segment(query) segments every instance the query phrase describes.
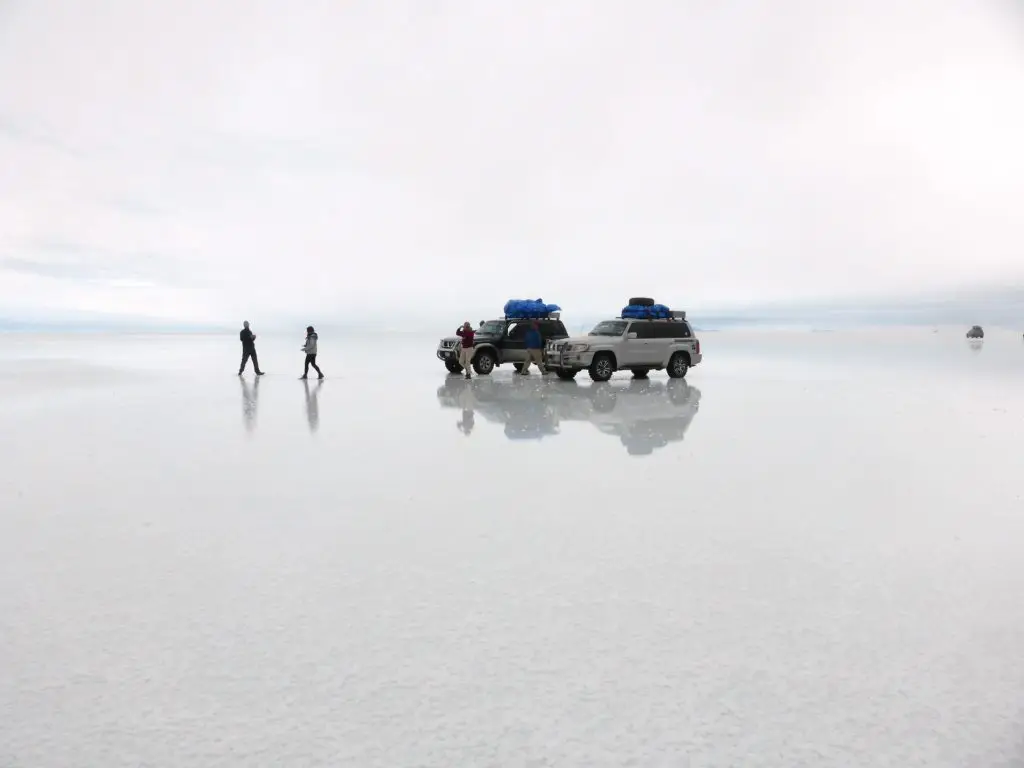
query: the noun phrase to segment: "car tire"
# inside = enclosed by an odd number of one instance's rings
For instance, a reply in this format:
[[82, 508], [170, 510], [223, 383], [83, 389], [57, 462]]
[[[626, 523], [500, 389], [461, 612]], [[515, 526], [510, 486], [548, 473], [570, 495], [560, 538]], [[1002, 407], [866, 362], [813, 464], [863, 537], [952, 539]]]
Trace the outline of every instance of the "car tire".
[[630, 298], [628, 304], [634, 306], [652, 306], [656, 303], [653, 298], [645, 297], [634, 297]]
[[689, 356], [682, 352], [677, 352], [670, 358], [666, 371], [671, 378], [680, 379], [685, 377], [690, 366], [690, 360]]
[[456, 360], [450, 357], [443, 362], [447, 370], [451, 373], [458, 373], [462, 372], [463, 368]]
[[493, 352], [485, 349], [476, 353], [472, 361], [472, 367], [477, 374], [482, 376], [491, 374], [497, 362]]
[[595, 356], [588, 370], [591, 379], [596, 382], [605, 382], [609, 380], [616, 370], [614, 356], [606, 351]]
[[649, 375], [649, 368], [632, 368], [631, 371], [635, 379], [647, 379]]
[[555, 372], [557, 377], [561, 380], [566, 381], [574, 381], [578, 371], [574, 370], [556, 370]]

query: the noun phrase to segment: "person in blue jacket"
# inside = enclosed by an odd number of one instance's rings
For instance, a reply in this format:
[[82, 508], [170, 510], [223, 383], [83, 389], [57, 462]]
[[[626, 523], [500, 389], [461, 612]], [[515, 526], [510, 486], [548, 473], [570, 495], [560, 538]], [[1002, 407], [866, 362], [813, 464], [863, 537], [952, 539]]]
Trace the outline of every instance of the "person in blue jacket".
[[543, 339], [539, 329], [539, 323], [534, 320], [525, 335], [526, 356], [519, 375], [528, 375], [531, 362], [535, 362], [543, 375], [547, 373], [543, 361]]

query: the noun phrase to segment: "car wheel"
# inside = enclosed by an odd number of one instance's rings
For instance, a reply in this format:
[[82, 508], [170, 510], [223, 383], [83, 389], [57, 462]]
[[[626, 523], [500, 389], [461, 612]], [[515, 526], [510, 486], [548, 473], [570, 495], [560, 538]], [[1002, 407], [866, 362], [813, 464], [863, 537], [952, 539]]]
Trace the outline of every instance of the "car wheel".
[[460, 373], [463, 369], [461, 365], [453, 358], [450, 357], [443, 362], [447, 370], [451, 373]]
[[472, 366], [475, 372], [479, 375], [489, 375], [494, 369], [496, 362], [494, 354], [488, 350], [482, 350], [473, 357]]
[[608, 381], [616, 370], [614, 359], [610, 353], [601, 353], [595, 357], [589, 369], [589, 374], [592, 380], [596, 382], [603, 382]]
[[638, 306], [652, 306], [656, 303], [653, 298], [645, 297], [634, 297], [629, 299], [629, 305]]
[[631, 370], [634, 378], [639, 379], [644, 379], [648, 378], [649, 373], [649, 369], [645, 368], [635, 368]]
[[558, 378], [564, 381], [574, 381], [578, 371], [572, 370], [556, 370], [556, 374]]
[[690, 366], [689, 363], [689, 358], [685, 353], [677, 352], [670, 359], [667, 368], [668, 375], [672, 378], [684, 378], [686, 375]]

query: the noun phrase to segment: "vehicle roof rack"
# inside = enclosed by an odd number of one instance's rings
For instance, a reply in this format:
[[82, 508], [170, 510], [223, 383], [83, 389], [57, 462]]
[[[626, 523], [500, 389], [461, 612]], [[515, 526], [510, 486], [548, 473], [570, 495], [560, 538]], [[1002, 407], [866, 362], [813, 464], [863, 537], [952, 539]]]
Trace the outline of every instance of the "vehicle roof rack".
[[616, 317], [616, 319], [623, 320], [630, 320], [656, 322], [661, 321], [677, 321], [686, 319], [686, 311], [670, 311], [669, 317], [651, 318], [641, 318], [631, 317], [625, 318], [620, 315]]

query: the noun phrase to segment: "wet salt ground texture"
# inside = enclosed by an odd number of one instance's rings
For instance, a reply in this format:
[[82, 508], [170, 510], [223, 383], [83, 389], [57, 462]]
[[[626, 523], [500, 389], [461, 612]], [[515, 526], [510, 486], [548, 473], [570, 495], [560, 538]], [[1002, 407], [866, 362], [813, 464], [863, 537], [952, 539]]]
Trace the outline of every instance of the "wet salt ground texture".
[[470, 382], [448, 376], [432, 354], [436, 338], [320, 338], [324, 382], [298, 380], [303, 358], [292, 338], [258, 340], [265, 378], [237, 377], [237, 338], [0, 336], [0, 765], [21, 768], [192, 766], [1021, 766], [1024, 760], [1024, 345], [1019, 334], [991, 332], [981, 346], [954, 330], [708, 333], [702, 337], [706, 361], [681, 382], [656, 373], [645, 383], [621, 373], [605, 386], [496, 373]]

